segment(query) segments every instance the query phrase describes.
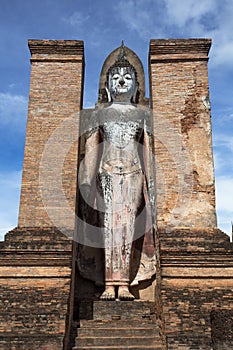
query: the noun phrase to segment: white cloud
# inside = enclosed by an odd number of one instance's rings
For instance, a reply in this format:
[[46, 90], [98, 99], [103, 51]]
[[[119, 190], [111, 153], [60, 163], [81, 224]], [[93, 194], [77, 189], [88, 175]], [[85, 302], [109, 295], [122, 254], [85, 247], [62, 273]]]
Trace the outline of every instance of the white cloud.
[[227, 109], [227, 107], [219, 111], [216, 111], [215, 122], [215, 124], [222, 127], [226, 127], [227, 125], [227, 128], [232, 126], [233, 116], [233, 110], [231, 106], [229, 107]]
[[201, 37], [213, 39], [213, 46], [211, 64], [214, 65], [232, 64], [233, 58], [233, 24], [232, 20], [233, 16], [233, 2], [230, 0], [223, 0], [220, 2], [217, 0], [160, 0], [155, 1], [147, 0], [131, 0], [127, 1], [121, 0], [116, 4], [116, 18], [120, 19], [129, 29], [135, 33], [142, 39], [148, 40], [154, 37]]
[[216, 134], [214, 137], [214, 145], [217, 147], [223, 147], [227, 149], [229, 151], [233, 153], [233, 135], [221, 134]]
[[[106, 38], [108, 34], [113, 35], [111, 30], [106, 23], [108, 22], [108, 18], [105, 22], [102, 18], [97, 18], [96, 13], [91, 12], [87, 14], [83, 11], [75, 11], [70, 16], [62, 17], [62, 21], [73, 28], [71, 29], [75, 31], [73, 36], [76, 40], [77, 36], [77, 31], [80, 38], [86, 43], [88, 43], [85, 49], [85, 53], [88, 55], [89, 48], [102, 50], [106, 44]], [[103, 17], [106, 16], [104, 12]], [[112, 41], [112, 36], [111, 39]]]
[[200, 27], [200, 23], [203, 16], [210, 12], [215, 12], [217, 5], [217, 0], [204, 0], [200, 1], [192, 0], [164, 0], [166, 6], [167, 12], [169, 19], [169, 23], [173, 23], [179, 27], [183, 27], [187, 25], [190, 27], [190, 24], [194, 25], [194, 24], [198, 23]]
[[81, 12], [75, 11], [71, 16], [64, 18], [63, 17], [63, 21], [71, 25], [72, 26], [78, 27], [82, 27], [84, 24], [90, 17], [89, 15], [85, 15]]
[[180, 31], [182, 30], [185, 35], [197, 37], [198, 36], [213, 38], [213, 46], [214, 50], [212, 51], [213, 55], [211, 63], [216, 65], [221, 64], [232, 64], [233, 56], [233, 48], [232, 44], [233, 38], [233, 29], [232, 25], [233, 11], [233, 2], [228, 0], [224, 0], [220, 2], [217, 0], [204, 0], [200, 1], [192, 0], [164, 0], [166, 4], [168, 18], [168, 22], [176, 27]]
[[233, 165], [232, 161], [233, 157], [233, 136], [228, 135], [223, 133], [219, 133], [214, 136], [214, 149], [215, 171], [216, 177], [215, 181], [216, 193], [216, 204], [218, 223], [218, 227], [231, 236], [231, 223], [233, 220]]
[[222, 211], [227, 211], [232, 213], [232, 221], [233, 219], [233, 177], [221, 176], [216, 179], [217, 184], [216, 185], [216, 193], [217, 197], [218, 209]]
[[84, 108], [88, 109], [89, 108], [95, 108], [95, 103], [94, 103], [90, 100], [89, 100], [85, 101], [85, 103]]
[[220, 176], [216, 178], [216, 202], [218, 217], [218, 224], [219, 228], [220, 228], [230, 235], [231, 233], [231, 223], [233, 220], [233, 175], [232, 177], [228, 176]]
[[15, 171], [6, 173], [0, 173], [0, 187], [1, 191], [0, 202], [0, 240], [3, 240], [4, 235], [11, 229], [17, 226], [17, 221], [19, 202], [20, 191], [21, 177], [21, 171]]
[[[200, 1], [192, 0], [159, 0], [155, 1], [149, 0], [128, 0], [130, 1], [119, 0], [116, 6], [116, 16], [120, 17], [121, 21], [131, 30], [135, 32], [143, 39], [149, 39], [155, 36], [157, 37], [174, 37], [174, 33], [183, 33], [183, 37], [202, 36], [206, 37], [206, 33], [210, 32], [206, 27], [205, 20], [208, 15], [213, 19], [215, 18], [215, 14], [218, 14], [217, 9], [219, 4], [217, 0], [204, 0]], [[214, 22], [211, 20], [211, 26], [208, 22], [208, 28], [215, 28]]]
[[0, 93], [0, 125], [6, 125], [11, 124], [20, 126], [20, 124], [24, 127], [27, 114], [27, 100], [24, 96], [20, 95], [14, 95], [10, 93]]
[[214, 147], [214, 162], [215, 174], [220, 173], [221, 173], [221, 171], [225, 168], [227, 160], [226, 159], [222, 157], [222, 153], [216, 149]]
[[[233, 56], [233, 44], [232, 46], [233, 41], [233, 37], [231, 34], [231, 36], [226, 33], [225, 39], [224, 37], [224, 33], [223, 35], [219, 35], [220, 37], [216, 42], [215, 52], [213, 56], [214, 60], [214, 63], [217, 65], [231, 64], [232, 66]], [[216, 38], [214, 35], [214, 39]], [[233, 12], [232, 15], [233, 17]]]
[[115, 7], [116, 8], [115, 15], [116, 19], [123, 21], [130, 31], [135, 31], [140, 38], [145, 39], [149, 38], [154, 31], [156, 26], [156, 17], [154, 12], [154, 8], [153, 1], [149, 0], [137, 0], [139, 1], [132, 0], [126, 1], [120, 0]]

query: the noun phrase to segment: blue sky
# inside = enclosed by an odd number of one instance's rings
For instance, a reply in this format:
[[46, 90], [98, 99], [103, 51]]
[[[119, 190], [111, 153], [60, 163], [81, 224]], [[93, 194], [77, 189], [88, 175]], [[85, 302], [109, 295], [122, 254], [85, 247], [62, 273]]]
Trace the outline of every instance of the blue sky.
[[0, 78], [0, 192], [0, 240], [9, 229], [16, 227], [17, 222], [26, 122], [30, 75], [30, 56], [27, 44], [27, 39], [71, 39], [84, 40], [86, 65], [85, 80], [84, 108], [93, 106], [97, 99], [98, 83], [100, 71], [104, 60], [111, 51], [120, 45], [122, 38], [128, 47], [135, 51], [142, 61], [147, 75], [147, 66], [149, 43], [149, 39], [166, 38], [212, 38], [213, 42], [210, 53], [209, 70], [210, 96], [211, 100], [217, 203], [218, 226], [230, 235], [233, 218], [233, 104], [233, 0], [121, 0], [117, 1], [97, 0], [0, 0]]

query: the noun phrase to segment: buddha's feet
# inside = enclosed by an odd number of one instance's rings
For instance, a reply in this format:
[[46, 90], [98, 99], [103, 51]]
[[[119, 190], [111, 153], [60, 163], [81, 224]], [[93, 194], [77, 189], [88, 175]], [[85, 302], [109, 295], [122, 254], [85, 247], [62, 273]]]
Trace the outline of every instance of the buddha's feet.
[[109, 287], [105, 289], [105, 290], [100, 297], [101, 300], [108, 300], [110, 301], [115, 300], [115, 291], [114, 287]]
[[135, 297], [129, 292], [128, 287], [124, 287], [126, 286], [122, 287], [120, 285], [118, 293], [118, 298], [123, 301], [130, 301], [135, 299]]

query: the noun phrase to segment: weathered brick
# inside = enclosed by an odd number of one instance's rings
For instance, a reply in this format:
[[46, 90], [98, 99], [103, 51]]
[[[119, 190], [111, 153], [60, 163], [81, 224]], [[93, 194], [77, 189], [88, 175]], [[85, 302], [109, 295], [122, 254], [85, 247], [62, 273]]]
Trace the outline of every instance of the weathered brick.
[[73, 254], [73, 242], [55, 228], [18, 228], [9, 232], [1, 247], [0, 256], [0, 348], [5, 350], [22, 349], [37, 349], [52, 350], [63, 349], [63, 343], [69, 329], [69, 313], [72, 313], [72, 292]]
[[18, 227], [31, 227], [62, 226], [70, 229], [74, 228], [75, 216], [78, 158], [79, 112], [82, 106], [84, 54], [83, 42], [75, 40], [29, 40], [29, 47], [32, 55], [31, 62], [31, 77], [25, 150]]
[[208, 54], [211, 43], [210, 39], [177, 39], [165, 40], [159, 39], [150, 41], [149, 67], [150, 77], [151, 105], [153, 109], [154, 141], [154, 149], [156, 164], [156, 188], [157, 210], [157, 222], [159, 227], [216, 227], [214, 176], [211, 127], [209, 103], [208, 73], [207, 68]]

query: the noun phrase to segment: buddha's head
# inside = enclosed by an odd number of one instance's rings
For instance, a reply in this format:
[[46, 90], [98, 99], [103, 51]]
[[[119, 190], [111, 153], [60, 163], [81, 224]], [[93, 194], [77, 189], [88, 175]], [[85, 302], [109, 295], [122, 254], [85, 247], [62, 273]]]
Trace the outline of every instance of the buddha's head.
[[128, 103], [135, 102], [135, 100], [138, 88], [137, 77], [135, 68], [129, 62], [126, 57], [124, 47], [122, 44], [120, 52], [115, 62], [109, 69], [107, 73], [106, 92], [107, 90], [108, 98], [109, 102], [123, 102]]

